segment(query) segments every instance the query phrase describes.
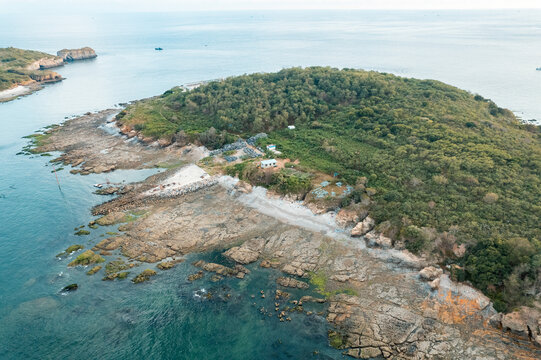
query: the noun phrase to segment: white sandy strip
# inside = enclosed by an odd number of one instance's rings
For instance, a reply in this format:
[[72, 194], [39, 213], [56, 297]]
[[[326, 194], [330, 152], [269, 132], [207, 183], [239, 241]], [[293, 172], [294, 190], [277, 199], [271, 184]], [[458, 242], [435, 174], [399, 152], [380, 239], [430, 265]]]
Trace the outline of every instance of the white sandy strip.
[[190, 164], [183, 167], [174, 174], [155, 187], [144, 193], [144, 195], [163, 196], [171, 195], [180, 191], [191, 185], [204, 180], [210, 180], [210, 175], [200, 167], [194, 164]]
[[[271, 198], [267, 197], [267, 190], [262, 187], [254, 186], [252, 192], [247, 194], [241, 194], [237, 199], [242, 203], [257, 210], [262, 213], [277, 219], [283, 222], [310, 230], [320, 232], [332, 237], [345, 239], [349, 237], [345, 231], [337, 226], [335, 221], [335, 217], [332, 213], [327, 213], [320, 215], [315, 215], [311, 210], [304, 206], [299, 202], [293, 202], [277, 198]], [[219, 183], [228, 190], [233, 190], [235, 185], [238, 180], [229, 176], [223, 176], [219, 178]]]
[[8, 99], [14, 97], [30, 93], [33, 90], [28, 86], [17, 86], [17, 87], [10, 89], [0, 91], [0, 100]]

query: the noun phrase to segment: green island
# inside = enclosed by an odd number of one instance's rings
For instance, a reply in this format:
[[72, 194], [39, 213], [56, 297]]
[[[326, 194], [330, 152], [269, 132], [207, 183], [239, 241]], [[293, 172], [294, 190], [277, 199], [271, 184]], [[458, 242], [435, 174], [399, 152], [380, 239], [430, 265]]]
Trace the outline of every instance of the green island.
[[117, 122], [152, 138], [166, 141], [189, 141], [202, 144], [212, 149], [264, 131], [269, 137], [257, 140], [260, 147], [275, 143], [281, 154], [266, 154], [272, 157], [297, 160], [268, 176], [251, 158], [223, 168], [224, 172], [284, 193], [299, 193], [305, 197], [325, 175], [351, 186], [353, 190], [346, 196], [322, 199], [330, 207], [368, 211], [376, 223], [376, 229], [407, 249], [456, 270], [456, 279], [470, 282], [490, 296], [498, 310], [507, 310], [530, 301], [531, 290], [541, 286], [541, 132], [539, 127], [522, 123], [508, 110], [500, 108], [492, 101], [437, 81], [405, 78], [383, 73], [346, 69], [313, 67], [286, 69], [276, 73], [261, 73], [234, 77], [208, 83], [191, 90], [179, 87], [166, 91], [163, 95], [133, 103], [117, 116]]
[[47, 70], [40, 70], [40, 65], [38, 62], [48, 63], [52, 68], [54, 63], [58, 66], [63, 63], [62, 58], [42, 52], [9, 47], [7, 48], [0, 48], [0, 91], [6, 90], [14, 87], [18, 85], [28, 85], [36, 82], [49, 81], [58, 81], [62, 79], [57, 73]]

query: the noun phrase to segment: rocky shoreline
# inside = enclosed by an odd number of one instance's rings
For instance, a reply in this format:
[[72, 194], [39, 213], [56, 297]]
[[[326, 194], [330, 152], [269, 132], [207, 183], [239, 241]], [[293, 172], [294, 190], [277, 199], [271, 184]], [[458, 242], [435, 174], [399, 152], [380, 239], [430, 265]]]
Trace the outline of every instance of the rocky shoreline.
[[[277, 284], [283, 288], [314, 289], [327, 299], [329, 304], [326, 315], [327, 321], [335, 327], [332, 343], [354, 358], [373, 358], [377, 357], [413, 359], [456, 358], [534, 359], [541, 357], [541, 349], [533, 344], [541, 333], [541, 324], [530, 324], [525, 337], [519, 319], [509, 319], [495, 312], [488, 298], [468, 286], [452, 282], [447, 275], [407, 253], [389, 249], [385, 236], [374, 232], [370, 216], [354, 221], [340, 221], [347, 229], [331, 224], [326, 232], [310, 228], [310, 222], [290, 217], [288, 222], [282, 221], [280, 203], [263, 213], [254, 205], [259, 190], [241, 182], [210, 180], [192, 183], [183, 191], [157, 196], [145, 195], [149, 190], [160, 186], [180, 170], [171, 168], [142, 182], [127, 186], [120, 196], [93, 208], [93, 215], [102, 215], [95, 223], [99, 225], [119, 224], [120, 234], [103, 240], [94, 246], [94, 252], [117, 253], [137, 262], [154, 263], [178, 259], [189, 253], [219, 250], [238, 265], [229, 269], [220, 264], [199, 263], [197, 267], [221, 276], [249, 277], [244, 265], [259, 262], [260, 266], [279, 269], [284, 275]], [[71, 120], [45, 134], [34, 151], [40, 152], [59, 151], [63, 153], [56, 161], [73, 166], [72, 173], [81, 175], [124, 169], [141, 169], [181, 161], [193, 164], [204, 156], [202, 150], [192, 145], [182, 146], [174, 143], [166, 146], [149, 145], [120, 136], [113, 136], [102, 128], [118, 110], [107, 110]], [[355, 227], [351, 237], [347, 231], [353, 223]], [[341, 236], [331, 236], [333, 230]]]

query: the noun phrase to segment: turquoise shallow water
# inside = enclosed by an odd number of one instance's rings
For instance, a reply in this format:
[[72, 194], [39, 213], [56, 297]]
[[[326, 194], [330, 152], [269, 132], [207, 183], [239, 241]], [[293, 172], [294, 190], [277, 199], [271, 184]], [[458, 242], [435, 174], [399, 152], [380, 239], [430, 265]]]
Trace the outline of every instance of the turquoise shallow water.
[[[207, 278], [191, 284], [184, 279], [196, 269], [190, 264], [196, 255], [147, 284], [136, 286], [127, 281], [101, 282], [101, 276], [87, 277], [82, 269], [66, 269], [67, 260], [58, 261], [54, 256], [71, 244], [80, 243], [90, 246], [100, 240], [101, 229], [84, 238], [73, 236], [73, 228], [92, 220], [88, 209], [105, 198], [92, 194], [92, 184], [106, 181], [130, 181], [144, 178], [154, 171], [121, 171], [106, 175], [72, 176], [67, 169], [59, 172], [60, 192], [46, 157], [29, 157], [16, 155], [27, 142], [21, 137], [70, 116], [113, 106], [118, 103], [158, 94], [177, 84], [258, 71], [271, 71], [290, 66], [325, 65], [371, 69], [424, 78], [436, 78], [481, 94], [523, 115], [524, 119], [541, 118], [541, 73], [534, 70], [541, 65], [541, 11], [513, 12], [405, 12], [261, 12], [165, 14], [116, 14], [40, 17], [0, 15], [0, 47], [13, 46], [53, 52], [64, 47], [92, 46], [99, 54], [98, 59], [71, 64], [58, 70], [68, 80], [47, 87], [40, 92], [0, 106], [0, 295], [0, 359], [39, 358], [113, 358], [216, 359], [341, 358], [340, 352], [327, 347], [325, 322], [322, 317], [295, 314], [291, 323], [280, 323], [277, 318], [260, 315], [259, 307], [272, 307], [272, 297], [251, 299], [262, 289], [273, 289], [275, 273], [257, 269], [244, 280], [230, 279], [216, 285]], [[58, 293], [61, 287], [73, 282], [81, 284], [80, 290], [65, 296]], [[195, 296], [203, 288], [216, 294], [210, 301]], [[206, 258], [224, 261], [218, 254], [204, 254]], [[153, 51], [157, 45], [165, 48], [163, 52]]]

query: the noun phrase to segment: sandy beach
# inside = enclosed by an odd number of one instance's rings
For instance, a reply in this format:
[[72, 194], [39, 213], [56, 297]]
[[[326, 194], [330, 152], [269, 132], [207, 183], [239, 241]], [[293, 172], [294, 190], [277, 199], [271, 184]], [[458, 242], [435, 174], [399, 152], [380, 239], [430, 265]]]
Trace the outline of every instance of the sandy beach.
[[37, 87], [35, 86], [25, 86], [19, 85], [17, 87], [1, 91], [0, 92], [0, 102], [10, 100], [19, 96], [26, 95], [30, 94], [31, 93], [37, 89]]

